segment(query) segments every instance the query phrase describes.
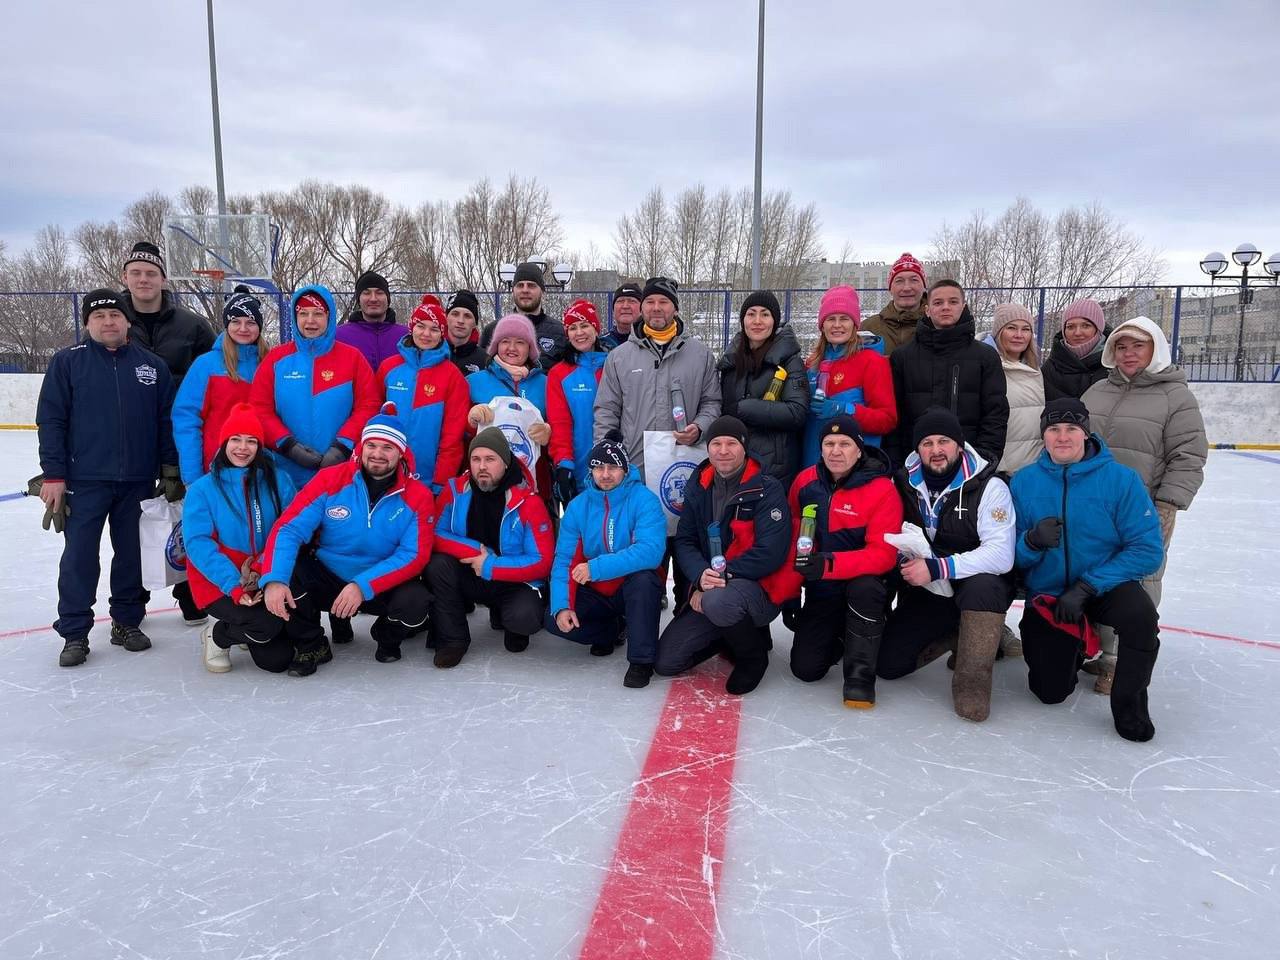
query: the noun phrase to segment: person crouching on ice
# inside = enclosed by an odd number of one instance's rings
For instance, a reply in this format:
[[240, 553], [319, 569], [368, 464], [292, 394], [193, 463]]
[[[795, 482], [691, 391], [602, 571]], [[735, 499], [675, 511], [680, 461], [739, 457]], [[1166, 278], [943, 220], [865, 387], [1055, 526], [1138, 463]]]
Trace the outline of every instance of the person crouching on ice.
[[273, 525], [297, 493], [290, 478], [277, 469], [273, 456], [263, 448], [263, 428], [251, 406], [242, 402], [227, 412], [220, 426], [217, 447], [208, 471], [188, 488], [183, 517], [183, 534], [188, 557], [189, 580], [194, 601], [216, 619], [202, 631], [202, 661], [209, 672], [222, 673], [231, 670], [230, 647], [245, 643], [256, 666], [273, 673], [285, 672], [293, 658], [293, 644], [284, 631], [284, 621], [267, 609], [259, 583], [259, 562]]
[[1132, 741], [1147, 742], [1155, 735], [1148, 708], [1148, 689], [1159, 647], [1157, 609], [1141, 583], [1161, 566], [1164, 553], [1159, 514], [1138, 472], [1115, 461], [1100, 436], [1091, 432], [1088, 408], [1079, 400], [1064, 397], [1046, 404], [1041, 424], [1045, 447], [1037, 461], [1019, 471], [1010, 483], [1017, 512], [1017, 562], [1026, 579], [1028, 602], [1020, 625], [1031, 690], [1044, 703], [1059, 703], [1073, 691], [1085, 646], [1069, 632], [1087, 620], [1115, 627], [1119, 651], [1110, 696], [1114, 727], [1121, 737]]
[[361, 611], [377, 616], [370, 632], [376, 643], [375, 660], [384, 663], [399, 660], [402, 640], [426, 622], [430, 596], [418, 575], [429, 561], [434, 537], [434, 501], [428, 488], [417, 479], [404, 427], [390, 402], [362, 430], [359, 458], [321, 470], [298, 494], [272, 531], [261, 565], [267, 571], [260, 578], [268, 610], [286, 621], [286, 631], [296, 649], [289, 674], [306, 677], [333, 656], [320, 624], [320, 612], [327, 609], [335, 616], [348, 619]]
[[[789, 500], [792, 516], [794, 569], [804, 580], [804, 603], [800, 611], [791, 652], [791, 672], [806, 683], [823, 679], [832, 665], [843, 661], [845, 706], [866, 709], [874, 705], [876, 665], [885, 623], [887, 585], [885, 577], [896, 566], [897, 550], [883, 539], [885, 534], [900, 532], [904, 512], [891, 476], [889, 457], [876, 447], [865, 443], [852, 416], [841, 415], [825, 423], [819, 438], [820, 462], [802, 471], [792, 485]], [[812, 529], [804, 521], [810, 516]]]
[[641, 481], [638, 469], [630, 465], [621, 432], [611, 431], [589, 452], [589, 475], [583, 490], [569, 502], [560, 526], [551, 579], [551, 601], [545, 625], [549, 632], [589, 646], [593, 656], [609, 656], [625, 634], [629, 666], [623, 682], [627, 688], [647, 687], [652, 675], [657, 646], [662, 584], [658, 571], [666, 546], [666, 520], [660, 501]]

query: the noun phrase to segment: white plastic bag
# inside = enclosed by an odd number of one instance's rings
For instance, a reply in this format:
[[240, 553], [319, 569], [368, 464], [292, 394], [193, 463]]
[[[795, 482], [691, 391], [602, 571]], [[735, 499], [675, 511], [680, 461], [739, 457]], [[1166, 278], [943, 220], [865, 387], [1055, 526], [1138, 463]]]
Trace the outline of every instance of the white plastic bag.
[[[908, 559], [935, 559], [930, 542], [920, 526], [910, 523], [904, 523], [900, 534], [884, 534], [884, 541], [895, 548]], [[940, 596], [951, 597], [955, 593], [948, 579], [926, 583], [925, 588]]]
[[513, 454], [525, 465], [533, 479], [534, 488], [537, 489], [536, 463], [542, 452], [542, 446], [533, 441], [528, 432], [529, 428], [545, 421], [540, 412], [532, 402], [519, 397], [503, 395], [493, 398], [488, 404], [494, 412], [494, 419], [491, 425], [500, 429], [510, 445]]
[[644, 431], [644, 473], [646, 486], [659, 497], [666, 515], [668, 537], [674, 534], [684, 502], [684, 489], [692, 471], [707, 458], [706, 445], [684, 446], [676, 443], [672, 431]]
[[170, 503], [162, 497], [142, 501], [139, 526], [142, 578], [144, 587], [149, 590], [161, 590], [187, 580], [187, 561], [182, 532], [182, 502]]

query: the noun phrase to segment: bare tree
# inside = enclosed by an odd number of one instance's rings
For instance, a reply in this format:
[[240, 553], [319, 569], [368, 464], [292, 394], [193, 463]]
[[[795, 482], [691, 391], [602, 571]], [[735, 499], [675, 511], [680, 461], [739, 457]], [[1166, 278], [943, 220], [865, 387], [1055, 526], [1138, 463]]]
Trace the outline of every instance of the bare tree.
[[452, 241], [448, 248], [455, 280], [474, 290], [489, 289], [495, 283], [500, 264], [545, 254], [561, 243], [560, 225], [546, 188], [535, 179], [522, 180], [512, 174], [499, 192], [487, 178], [477, 182], [453, 208]]
[[[654, 187], [645, 197], [633, 213], [622, 217], [617, 223], [614, 237], [619, 272], [628, 275], [656, 276], [669, 272], [668, 259], [668, 214], [662, 188]], [[676, 279], [684, 281], [684, 276]]]
[[[785, 289], [800, 286], [806, 265], [820, 258], [823, 252], [820, 237], [821, 222], [814, 203], [801, 208], [793, 207], [789, 191], [769, 195], [765, 207], [770, 211], [762, 227], [762, 283], [767, 287]], [[766, 258], [763, 253], [766, 248], [771, 252]]]
[[751, 191], [744, 188], [735, 192], [725, 188], [719, 191], [711, 201], [708, 222], [710, 234], [707, 247], [707, 278], [712, 284], [730, 287], [737, 285], [741, 272], [741, 265], [749, 259], [751, 222], [753, 197]]
[[412, 214], [402, 210], [397, 215], [406, 218], [406, 222], [398, 231], [402, 239], [402, 245], [396, 254], [397, 266], [396, 276], [409, 288], [415, 290], [442, 290], [449, 286], [448, 268], [449, 244], [451, 240], [451, 212], [449, 204], [443, 201], [423, 203]]
[[304, 283], [320, 280], [324, 253], [319, 237], [310, 227], [308, 210], [299, 189], [287, 192], [270, 192], [259, 194], [253, 201], [253, 211], [268, 215], [272, 223], [280, 227], [280, 236], [271, 282], [288, 294]]
[[170, 198], [159, 192], [151, 192], [138, 199], [125, 208], [123, 216], [123, 231], [129, 238], [130, 245], [143, 240], [159, 245], [163, 243], [163, 229], [166, 222], [174, 211], [174, 205]]
[[26, 372], [40, 372], [56, 350], [73, 342], [79, 318], [76, 314], [74, 298], [60, 293], [82, 289], [87, 279], [75, 261], [71, 243], [60, 227], [49, 225], [38, 231], [31, 247], [13, 260], [0, 259], [0, 291], [21, 291], [20, 295], [0, 296], [5, 308], [0, 311], [0, 349], [18, 354]]
[[709, 226], [711, 211], [705, 186], [700, 184], [679, 193], [672, 202], [669, 218], [668, 258], [676, 276], [686, 284], [692, 286], [704, 280], [710, 234]]
[[73, 239], [79, 251], [85, 271], [86, 282], [96, 286], [117, 287], [121, 283], [122, 265], [133, 243], [115, 221], [100, 222], [87, 221], [80, 224], [73, 232]]

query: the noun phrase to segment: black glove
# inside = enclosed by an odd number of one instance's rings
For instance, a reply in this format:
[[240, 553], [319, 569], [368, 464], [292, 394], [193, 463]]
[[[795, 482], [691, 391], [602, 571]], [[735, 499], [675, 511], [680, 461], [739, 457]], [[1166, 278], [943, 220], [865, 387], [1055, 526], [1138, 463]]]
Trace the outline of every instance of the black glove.
[[801, 573], [807, 581], [814, 581], [821, 580], [826, 573], [830, 570], [833, 559], [832, 554], [814, 552], [805, 557], [796, 559], [794, 566], [797, 572]]
[[281, 452], [294, 463], [307, 470], [317, 470], [321, 465], [323, 459], [320, 453], [309, 446], [290, 438], [281, 446]]
[[1097, 595], [1094, 588], [1081, 579], [1074, 584], [1058, 598], [1055, 608], [1056, 617], [1060, 622], [1070, 624], [1080, 624], [1084, 618], [1084, 606], [1087, 601]]
[[339, 464], [348, 460], [351, 456], [351, 451], [341, 443], [334, 441], [320, 460], [319, 466], [323, 468]]
[[1047, 517], [1040, 521], [1024, 535], [1025, 544], [1032, 549], [1039, 551], [1058, 547], [1061, 541], [1062, 521], [1057, 517]]
[[579, 492], [575, 475], [573, 469], [569, 467], [556, 467], [553, 485], [554, 498], [562, 504], [567, 505]]
[[170, 503], [179, 502], [184, 498], [186, 489], [181, 480], [179, 467], [172, 465], [161, 465], [161, 478], [156, 489], [156, 496], [162, 496]]

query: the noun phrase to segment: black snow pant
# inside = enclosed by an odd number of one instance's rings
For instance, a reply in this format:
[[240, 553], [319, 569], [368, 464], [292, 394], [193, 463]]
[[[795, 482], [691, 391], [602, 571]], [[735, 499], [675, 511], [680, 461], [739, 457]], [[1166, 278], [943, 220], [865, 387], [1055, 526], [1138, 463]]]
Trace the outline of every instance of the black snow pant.
[[625, 628], [627, 637], [627, 658], [630, 663], [653, 664], [656, 658], [660, 609], [659, 604], [663, 586], [657, 573], [652, 570], [641, 570], [626, 576], [618, 590], [610, 596], [599, 593], [589, 584], [578, 586], [574, 607], [580, 626], [568, 632], [560, 630], [551, 611], [546, 614], [545, 629], [554, 635], [583, 644], [612, 644]]
[[922, 587], [913, 587], [900, 580], [897, 605], [888, 616], [877, 663], [877, 676], [886, 679], [895, 679], [908, 675], [916, 669], [919, 656], [924, 649], [958, 630], [961, 611], [976, 611], [1006, 614], [1012, 603], [1014, 590], [1013, 579], [1007, 575], [977, 574], [970, 577], [950, 581], [954, 592], [952, 597], [940, 596]]
[[268, 611], [263, 603], [246, 606], [236, 603], [228, 596], [221, 596], [205, 609], [216, 621], [213, 630], [213, 640], [220, 648], [227, 649], [238, 644], [246, 644], [256, 666], [269, 672], [280, 673], [287, 670], [293, 658], [293, 643], [284, 630], [285, 622]]
[[437, 553], [431, 559], [425, 573], [432, 597], [432, 618], [436, 650], [451, 646], [469, 647], [471, 641], [467, 616], [467, 604], [483, 604], [498, 612], [503, 631], [528, 638], [542, 627], [545, 605], [541, 595], [531, 584], [485, 580], [476, 575], [471, 566], [451, 556]]
[[791, 672], [800, 680], [810, 682], [821, 680], [833, 665], [841, 662], [844, 656], [847, 617], [851, 609], [865, 621], [879, 621], [884, 615], [884, 606], [887, 589], [884, 578], [868, 575], [845, 581], [819, 581], [812, 585], [807, 585], [794, 636], [790, 659]]
[[703, 593], [701, 614], [686, 604], [659, 637], [655, 672], [663, 676], [677, 675], [723, 650], [737, 660], [759, 661], [767, 664], [769, 644], [768, 625], [778, 614], [780, 608], [773, 603], [758, 582], [742, 579], [731, 579], [723, 586]]

